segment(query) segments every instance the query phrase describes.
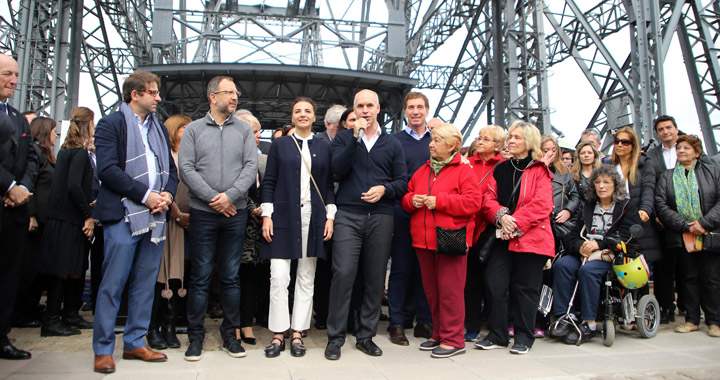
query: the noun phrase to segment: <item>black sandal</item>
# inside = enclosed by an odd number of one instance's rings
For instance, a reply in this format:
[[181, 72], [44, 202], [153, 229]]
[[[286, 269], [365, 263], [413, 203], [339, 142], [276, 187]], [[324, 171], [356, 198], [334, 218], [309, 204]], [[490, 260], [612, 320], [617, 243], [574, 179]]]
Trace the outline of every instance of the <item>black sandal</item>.
[[302, 333], [298, 331], [294, 332], [300, 334], [299, 338], [298, 336], [293, 336], [291, 342], [291, 355], [295, 357], [301, 357], [305, 355], [306, 351], [302, 337]]
[[[285, 339], [278, 337], [273, 337], [270, 344], [265, 348], [265, 357], [271, 358], [279, 356], [281, 352], [285, 350]], [[280, 342], [279, 343], [274, 342]]]

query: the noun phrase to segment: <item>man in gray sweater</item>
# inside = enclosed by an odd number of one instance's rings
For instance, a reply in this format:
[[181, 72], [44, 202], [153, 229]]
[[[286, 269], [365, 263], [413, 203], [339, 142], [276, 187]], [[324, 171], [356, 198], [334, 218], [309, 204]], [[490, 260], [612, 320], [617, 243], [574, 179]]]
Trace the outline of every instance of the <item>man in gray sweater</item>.
[[223, 321], [220, 329], [224, 350], [232, 357], [245, 357], [245, 351], [236, 337], [235, 329], [240, 328], [239, 303], [240, 298], [239, 271], [247, 216], [246, 210], [248, 189], [255, 181], [258, 163], [254, 135], [250, 125], [232, 116], [237, 104], [239, 94], [232, 78], [218, 76], [209, 81], [207, 92], [210, 103], [210, 110], [205, 117], [187, 125], [179, 149], [180, 178], [189, 188], [191, 221], [189, 228], [191, 269], [187, 308], [189, 346], [184, 357], [189, 361], [200, 361], [205, 334], [204, 319], [207, 307], [209, 282], [213, 266], [213, 259], [217, 258], [217, 268], [221, 285], [221, 304], [223, 311]]

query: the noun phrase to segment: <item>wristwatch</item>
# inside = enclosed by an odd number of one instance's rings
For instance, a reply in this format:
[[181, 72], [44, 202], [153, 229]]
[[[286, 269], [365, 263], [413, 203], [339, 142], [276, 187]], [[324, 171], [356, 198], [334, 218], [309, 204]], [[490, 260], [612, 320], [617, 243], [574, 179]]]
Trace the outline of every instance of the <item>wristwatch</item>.
[[181, 222], [181, 217], [182, 219], [183, 214], [181, 211], [178, 216], [175, 220], [178, 224], [179, 223]]

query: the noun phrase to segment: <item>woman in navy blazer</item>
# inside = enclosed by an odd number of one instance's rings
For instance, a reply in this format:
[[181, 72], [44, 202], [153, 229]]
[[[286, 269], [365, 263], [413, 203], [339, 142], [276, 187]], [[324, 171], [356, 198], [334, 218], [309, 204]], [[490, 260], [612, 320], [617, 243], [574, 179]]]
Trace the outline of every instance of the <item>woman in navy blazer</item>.
[[[265, 175], [262, 186], [262, 214], [263, 218], [262, 233], [267, 243], [261, 247], [260, 257], [271, 259], [271, 281], [269, 319], [268, 328], [276, 334], [265, 351], [267, 357], [277, 357], [285, 347], [283, 333], [289, 328], [293, 329], [291, 352], [292, 356], [304, 356], [305, 350], [302, 339], [302, 331], [309, 328], [312, 311], [315, 271], [317, 258], [326, 258], [323, 242], [332, 238], [335, 209], [332, 178], [330, 166], [331, 158], [329, 144], [311, 136], [312, 125], [315, 120], [316, 105], [310, 98], [298, 97], [292, 105], [292, 120], [296, 129], [294, 134], [276, 139], [270, 147]], [[291, 260], [298, 260], [292, 320], [291, 324], [288, 307], [288, 287], [290, 280]]]

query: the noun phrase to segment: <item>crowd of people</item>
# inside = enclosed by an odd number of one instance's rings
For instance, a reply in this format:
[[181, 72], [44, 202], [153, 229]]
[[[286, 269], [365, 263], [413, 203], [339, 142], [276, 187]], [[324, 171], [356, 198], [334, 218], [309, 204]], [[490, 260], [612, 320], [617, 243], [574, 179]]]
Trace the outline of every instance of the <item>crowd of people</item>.
[[[328, 106], [322, 133], [312, 134], [319, 108], [311, 97], [299, 97], [290, 105], [291, 123], [274, 133], [271, 145], [260, 140], [261, 123], [247, 110], [237, 109], [240, 95], [232, 77], [218, 76], [207, 82], [208, 113], [198, 121], [178, 114], [161, 122], [155, 113], [161, 100], [158, 75], [138, 70], [124, 81], [119, 109], [96, 122], [92, 111], [82, 106], [71, 110], [69, 129], [56, 157], [53, 152], [58, 128], [52, 118], [38, 117], [30, 122], [7, 102], [17, 85], [18, 65], [11, 57], [0, 54], [0, 188], [4, 189], [0, 238], [0, 359], [28, 359], [32, 354], [15, 347], [7, 337], [10, 327], [40, 327], [41, 336], [70, 336], [93, 328], [94, 370], [111, 374], [118, 313], [125, 315], [122, 358], [162, 363], [168, 357], [158, 350], [181, 347], [175, 327], [186, 316], [188, 339], [185, 360], [202, 360], [206, 316], [213, 301], [220, 306], [222, 349], [235, 359], [247, 355], [242, 344], [258, 344], [252, 327], [258, 324], [273, 333], [263, 352], [269, 358], [280, 356], [289, 337], [290, 355], [301, 358], [307, 351], [303, 340], [313, 321], [317, 330], [327, 329], [326, 359], [339, 360], [348, 333], [354, 335], [357, 349], [370, 356], [384, 353], [376, 343], [383, 299], [387, 302], [389, 342], [408, 347], [406, 328], [425, 340], [418, 348], [439, 359], [465, 353], [466, 341], [483, 350], [506, 348], [513, 354], [526, 354], [549, 327], [549, 319], [537, 312], [543, 286], [554, 288], [553, 315], [565, 315], [576, 282], [581, 296], [580, 310], [572, 314], [580, 323], [577, 331], [560, 324], [550, 334], [570, 344], [591, 340], [598, 330], [598, 301], [603, 279], [612, 263], [592, 258], [607, 246], [610, 235], [628, 239], [632, 225], [641, 225], [640, 250], [653, 270], [654, 292], [661, 306], [662, 324], [674, 321], [676, 304], [687, 320], [674, 330], [683, 333], [699, 330], [702, 308], [709, 335], [720, 338], [720, 231], [720, 166], [705, 155], [699, 138], [681, 133], [672, 116], [659, 116], [653, 125], [661, 144], [645, 153], [632, 127], [614, 131], [612, 156], [604, 158], [598, 133], [586, 130], [574, 150], [563, 150], [553, 136], [543, 136], [535, 125], [518, 119], [507, 130], [493, 125], [482, 128], [469, 150], [462, 149], [462, 136], [457, 127], [429, 117], [429, 99], [419, 92], [409, 92], [402, 103], [407, 127], [390, 135], [379, 125], [380, 99], [370, 88], [357, 91], [351, 107]], [[79, 314], [86, 270], [91, 271], [93, 322]], [[48, 292], [42, 315], [39, 303], [44, 290]], [[481, 336], [482, 321], [487, 320], [487, 332]]]

